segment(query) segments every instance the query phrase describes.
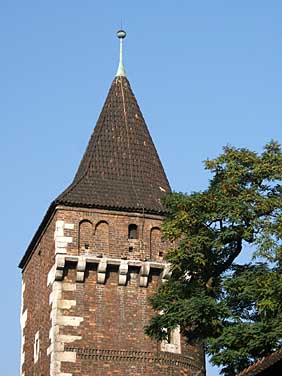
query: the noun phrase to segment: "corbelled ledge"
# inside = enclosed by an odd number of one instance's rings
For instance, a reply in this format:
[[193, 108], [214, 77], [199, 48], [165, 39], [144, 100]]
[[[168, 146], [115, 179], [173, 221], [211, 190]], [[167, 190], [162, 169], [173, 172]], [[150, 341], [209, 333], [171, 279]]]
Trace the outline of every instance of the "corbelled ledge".
[[185, 356], [178, 354], [173, 354], [165, 352], [157, 352], [159, 353], [141, 351], [129, 350], [101, 349], [73, 347], [69, 346], [65, 346], [65, 351], [71, 352], [75, 352], [78, 358], [84, 361], [95, 361], [99, 360], [106, 361], [119, 361], [145, 363], [156, 363], [162, 365], [177, 367], [183, 367], [196, 370], [193, 375], [203, 375], [203, 368], [198, 366], [193, 356]]
[[97, 264], [97, 284], [104, 284], [106, 280], [107, 266], [118, 266], [118, 285], [126, 285], [128, 277], [128, 271], [129, 267], [136, 267], [140, 268], [139, 273], [139, 287], [147, 287], [149, 274], [152, 269], [159, 270], [162, 281], [163, 282], [170, 276], [170, 265], [164, 262], [150, 261], [145, 261], [133, 259], [123, 259], [109, 258], [104, 256], [100, 257], [89, 255], [76, 255], [56, 254], [55, 264], [50, 271], [48, 277], [48, 285], [54, 281], [62, 281], [64, 277], [64, 272], [67, 263], [76, 263], [76, 282], [84, 282], [85, 272], [87, 264]]

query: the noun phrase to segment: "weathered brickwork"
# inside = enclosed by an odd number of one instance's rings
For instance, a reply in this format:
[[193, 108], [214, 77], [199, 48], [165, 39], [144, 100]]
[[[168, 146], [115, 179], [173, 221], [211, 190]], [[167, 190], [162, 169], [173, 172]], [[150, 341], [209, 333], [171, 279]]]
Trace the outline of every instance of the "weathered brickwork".
[[[96, 254], [94, 255], [104, 254], [110, 257], [117, 258], [125, 257], [129, 259], [149, 259], [161, 261], [168, 245], [161, 240], [160, 228], [162, 221], [162, 217], [158, 216], [137, 214], [132, 213], [86, 209], [69, 208], [65, 210], [62, 208], [57, 211], [57, 220], [62, 220], [66, 223], [74, 224], [74, 229], [65, 229], [64, 235], [67, 237], [72, 237], [72, 242], [67, 245], [68, 254]], [[128, 239], [128, 226], [135, 223], [138, 227], [138, 239]]]
[[149, 299], [160, 284], [165, 283], [170, 274], [170, 267], [165, 261], [165, 253], [171, 245], [163, 240], [160, 227], [166, 210], [161, 198], [171, 191], [169, 183], [140, 109], [126, 77], [118, 74], [112, 84], [98, 121], [73, 181], [51, 204], [24, 255], [20, 263], [23, 273], [23, 293], [21, 319], [22, 338], [21, 361], [21, 376], [103, 376], [107, 375], [160, 376], [179, 375], [188, 376], [205, 375], [202, 347], [187, 345], [181, 337], [179, 327], [170, 332], [168, 341], [154, 342], [144, 334], [144, 328], [154, 313], [149, 303]]
[[[49, 375], [49, 359], [47, 355], [47, 349], [49, 345], [50, 314], [49, 299], [50, 290], [47, 286], [47, 276], [49, 271], [54, 263], [55, 257], [54, 239], [55, 223], [56, 218], [53, 218], [50, 223], [43, 236], [37, 245], [32, 255], [23, 272], [22, 278], [25, 286], [23, 294], [22, 312], [27, 312], [27, 319], [23, 330], [24, 342], [22, 347], [22, 351], [24, 355], [23, 363], [21, 369], [21, 374], [25, 376], [38, 375], [38, 376]], [[38, 334], [40, 347], [37, 362], [35, 362], [34, 351], [35, 338], [38, 331]]]
[[[144, 334], [144, 327], [153, 313], [147, 300], [160, 282], [160, 274], [153, 270], [150, 276], [150, 281], [147, 288], [140, 288], [139, 283], [139, 273], [138, 268], [129, 269], [129, 276], [127, 286], [118, 286], [118, 268], [109, 268], [106, 281], [104, 285], [97, 284], [97, 271], [95, 267], [86, 271], [87, 276], [84, 283], [78, 284], [76, 291], [66, 294], [65, 298], [76, 300], [76, 305], [67, 313], [72, 316], [81, 315], [84, 319], [80, 326], [72, 329], [64, 328], [63, 334], [79, 335], [83, 338], [65, 349], [76, 353], [76, 363], [65, 363], [62, 368], [62, 372], [69, 372], [75, 375], [140, 375], [189, 375], [204, 374], [201, 368], [202, 358], [198, 348], [191, 347], [182, 342], [182, 355], [164, 353], [160, 352], [160, 344], [152, 341]], [[64, 280], [72, 284], [76, 277], [75, 269], [68, 268]]]
[[[167, 268], [163, 258], [168, 245], [162, 239], [160, 229], [162, 218], [158, 216], [91, 209], [68, 208], [58, 207], [53, 217], [35, 249], [23, 272], [25, 287], [23, 295], [23, 312], [27, 311], [27, 317], [23, 331], [25, 339], [23, 346], [24, 360], [21, 373], [25, 376], [58, 376], [151, 375], [161, 376], [174, 375], [204, 375], [204, 366], [201, 346], [190, 346], [181, 341], [181, 354], [176, 354], [161, 351], [161, 344], [151, 340], [144, 333], [144, 327], [152, 316], [153, 312], [148, 300], [165, 276]], [[138, 226], [137, 239], [128, 239], [128, 227], [131, 223]], [[39, 345], [38, 359], [34, 358]]]

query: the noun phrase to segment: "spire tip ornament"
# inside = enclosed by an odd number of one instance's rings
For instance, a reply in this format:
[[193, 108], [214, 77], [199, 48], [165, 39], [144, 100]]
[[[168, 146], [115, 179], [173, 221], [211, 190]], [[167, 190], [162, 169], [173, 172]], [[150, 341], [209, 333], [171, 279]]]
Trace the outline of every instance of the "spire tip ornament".
[[123, 40], [126, 36], [126, 32], [122, 29], [119, 29], [116, 34], [120, 41], [120, 56], [118, 69], [116, 74], [117, 78], [118, 76], [122, 76], [126, 77], [125, 68], [124, 70], [123, 61]]
[[121, 29], [116, 32], [118, 33], [116, 33], [118, 38], [120, 39], [124, 39], [126, 36], [126, 32], [122, 29]]

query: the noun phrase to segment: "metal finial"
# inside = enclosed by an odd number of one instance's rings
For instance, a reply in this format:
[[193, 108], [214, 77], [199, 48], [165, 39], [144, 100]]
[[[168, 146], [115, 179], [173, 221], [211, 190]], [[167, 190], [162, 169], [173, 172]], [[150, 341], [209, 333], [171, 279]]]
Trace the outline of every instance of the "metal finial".
[[125, 70], [123, 64], [123, 40], [126, 36], [126, 32], [123, 30], [121, 29], [117, 31], [117, 36], [120, 40], [120, 55], [119, 64], [116, 76], [126, 76]]

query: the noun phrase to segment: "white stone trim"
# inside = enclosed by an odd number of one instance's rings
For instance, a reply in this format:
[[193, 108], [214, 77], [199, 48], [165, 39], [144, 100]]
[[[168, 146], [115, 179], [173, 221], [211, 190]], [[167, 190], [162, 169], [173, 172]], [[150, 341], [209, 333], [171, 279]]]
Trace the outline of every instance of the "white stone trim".
[[84, 276], [86, 268], [86, 260], [84, 256], [81, 256], [78, 261], [77, 266], [77, 270], [76, 281], [79, 282], [83, 282], [84, 280]]
[[150, 272], [150, 262], [143, 262], [141, 266], [140, 273], [140, 278], [139, 285], [142, 287], [147, 287], [148, 283], [148, 279]]
[[55, 254], [66, 254], [67, 252], [67, 244], [72, 243], [73, 239], [72, 237], [68, 237], [64, 235], [64, 229], [74, 230], [74, 224], [69, 224], [64, 222], [64, 220], [57, 220], [56, 223], [55, 231], [54, 235], [55, 245]]
[[60, 300], [57, 304], [58, 308], [62, 309], [66, 309], [67, 310], [76, 305], [76, 300], [62, 300], [64, 299]]
[[97, 283], [102, 284], [104, 283], [106, 279], [107, 263], [107, 258], [103, 258], [101, 259], [100, 259], [97, 270]]
[[171, 265], [170, 264], [166, 264], [162, 273], [162, 283], [168, 282], [167, 281], [169, 277], [170, 277], [172, 273], [171, 269]]
[[27, 319], [27, 315], [28, 311], [27, 309], [22, 313], [21, 320], [21, 328], [24, 329], [26, 324]]
[[56, 280], [56, 274], [53, 269], [56, 269], [56, 264], [49, 272], [51, 277], [47, 278], [52, 285], [52, 290], [50, 294], [49, 301], [51, 308], [50, 318], [51, 320], [51, 327], [49, 333], [49, 337], [51, 343], [47, 350], [47, 355], [50, 355], [50, 376], [72, 376], [72, 373], [61, 373], [61, 362], [69, 362], [76, 363], [76, 353], [64, 351], [64, 347], [65, 343], [70, 343], [82, 339], [82, 336], [68, 335], [64, 335], [60, 334], [60, 329], [64, 326], [69, 326], [78, 327], [84, 319], [78, 316], [68, 316], [64, 315], [64, 311], [70, 309], [76, 305], [76, 300], [72, 299], [73, 300], [62, 299], [62, 291], [76, 291], [76, 284], [70, 283], [66, 283]]
[[34, 363], [38, 363], [37, 362], [39, 358], [40, 348], [40, 342], [39, 331], [37, 331], [35, 335], [34, 342]]
[[121, 262], [125, 261], [127, 262], [129, 266], [140, 267], [145, 264], [150, 266], [150, 268], [158, 269], [163, 270], [167, 267], [169, 266], [169, 264], [165, 262], [150, 261], [146, 261], [146, 262], [136, 259], [129, 259], [125, 260], [116, 258], [104, 257], [103, 258], [93, 255], [61, 255], [59, 256], [64, 257], [66, 262], [71, 261], [69, 262], [74, 262], [78, 263], [78, 262], [81, 258], [85, 258], [86, 263], [93, 264], [99, 264], [101, 260], [105, 261], [106, 260], [108, 265], [114, 265], [118, 266], [122, 263]]
[[163, 272], [161, 274], [162, 283], [168, 278], [171, 273], [169, 264], [164, 262], [144, 261], [133, 259], [117, 259], [105, 257], [99, 257], [92, 255], [78, 255], [56, 254], [56, 261], [54, 266], [53, 266], [48, 274], [47, 281], [47, 286], [48, 286], [55, 281], [59, 281], [63, 280], [65, 266], [67, 262], [76, 262], [77, 266], [76, 275], [76, 282], [84, 282], [85, 272], [87, 264], [98, 264], [97, 269], [97, 284], [104, 284], [106, 281], [107, 269], [109, 265], [119, 266], [119, 285], [125, 285], [127, 281], [129, 267], [131, 266], [140, 268], [140, 274], [139, 283], [140, 287], [147, 287], [151, 269], [157, 269]]
[[126, 260], [121, 260], [121, 262], [119, 268], [119, 277], [118, 281], [119, 285], [126, 285], [127, 280], [128, 268], [128, 261]]
[[24, 301], [25, 283], [22, 277], [22, 282], [21, 301], [21, 315], [20, 319], [21, 333], [21, 353], [20, 372], [21, 376], [24, 376], [23, 367], [23, 366], [25, 359], [24, 345], [25, 343], [24, 328], [26, 324], [27, 318], [27, 308], [24, 313], [23, 311], [24, 307]]
[[47, 287], [51, 284], [52, 284], [55, 279], [56, 267], [57, 267], [55, 263], [50, 270], [47, 276]]
[[24, 300], [25, 284], [24, 280], [22, 278], [22, 284], [21, 299], [21, 313], [23, 312]]
[[24, 374], [22, 371], [25, 360], [25, 354], [24, 347], [25, 341], [24, 328], [25, 328], [28, 315], [28, 311], [27, 309], [22, 313], [20, 321], [22, 337], [21, 340], [21, 374], [24, 375]]
[[180, 326], [177, 326], [175, 329], [171, 330], [170, 335], [170, 341], [165, 340], [161, 342], [161, 351], [179, 354], [181, 353], [181, 341]]
[[57, 319], [56, 324], [60, 326], [69, 326], [76, 327], [80, 326], [81, 323], [84, 319], [82, 317], [72, 316], [57, 316]]
[[64, 281], [62, 288], [63, 291], [76, 291], [76, 285], [75, 283], [65, 282]]
[[63, 278], [63, 274], [66, 260], [65, 255], [60, 254], [56, 254], [55, 263], [50, 270], [47, 276], [47, 287], [52, 284], [55, 280], [57, 281], [61, 281]]

